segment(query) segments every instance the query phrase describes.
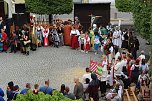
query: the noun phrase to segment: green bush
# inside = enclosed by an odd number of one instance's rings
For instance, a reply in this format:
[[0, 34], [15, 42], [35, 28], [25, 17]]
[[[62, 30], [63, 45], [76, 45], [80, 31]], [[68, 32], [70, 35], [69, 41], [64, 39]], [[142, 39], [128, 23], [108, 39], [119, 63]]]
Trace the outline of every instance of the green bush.
[[55, 90], [55, 92], [54, 90], [52, 96], [47, 94], [42, 93], [44, 92], [39, 92], [38, 95], [34, 94], [33, 93], [30, 89], [26, 95], [20, 94], [17, 95], [17, 99], [12, 101], [84, 101], [82, 99], [78, 100], [72, 100], [68, 98], [64, 97], [64, 95], [58, 91]]

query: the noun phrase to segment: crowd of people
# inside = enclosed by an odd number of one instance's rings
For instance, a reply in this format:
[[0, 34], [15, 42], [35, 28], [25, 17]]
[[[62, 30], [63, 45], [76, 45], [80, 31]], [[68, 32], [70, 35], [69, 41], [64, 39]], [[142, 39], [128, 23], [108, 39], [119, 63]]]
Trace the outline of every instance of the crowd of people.
[[[75, 22], [73, 25], [71, 20], [65, 22], [59, 21], [51, 26], [45, 25], [41, 25], [35, 26], [34, 23], [30, 25], [30, 29], [25, 23], [22, 28], [16, 27], [16, 30], [12, 31], [8, 39], [5, 29], [6, 29], [3, 24], [2, 17], [0, 17], [0, 27], [1, 31], [0, 36], [0, 52], [7, 52], [9, 45], [11, 48], [10, 52], [15, 52], [20, 49], [23, 54], [29, 55], [30, 48], [35, 51], [37, 47], [52, 45], [58, 48], [59, 46], [68, 45], [73, 49], [81, 50], [81, 52], [87, 53], [94, 50], [95, 54], [102, 54], [102, 60], [101, 64], [102, 68], [102, 74], [96, 73], [101, 76], [98, 78], [96, 74], [90, 72], [90, 68], [86, 68], [86, 74], [83, 75], [83, 79], [82, 84], [77, 77], [74, 80], [76, 84], [73, 93], [69, 93], [70, 89], [69, 86], [61, 85], [61, 93], [67, 97], [74, 99], [78, 99], [83, 98], [87, 101], [91, 98], [95, 101], [99, 101], [99, 96], [98, 92], [101, 91], [101, 96], [105, 96], [107, 100], [112, 101], [122, 101], [122, 97], [124, 93], [124, 89], [128, 89], [129, 86], [134, 83], [139, 95], [140, 95], [139, 100], [143, 101], [142, 100], [143, 94], [147, 91], [141, 91], [141, 88], [145, 87], [149, 88], [150, 81], [148, 72], [150, 63], [148, 65], [145, 55], [144, 51], [141, 51], [141, 53], [138, 57], [137, 52], [140, 46], [139, 41], [132, 31], [128, 29], [121, 30], [119, 26], [114, 27], [109, 23], [105, 28], [101, 25], [94, 24], [86, 31], [84, 31], [82, 26], [78, 18], [79, 17], [75, 17]], [[7, 95], [8, 101], [15, 99], [19, 91], [18, 85], [14, 86], [12, 81], [8, 84]], [[32, 93], [37, 94], [40, 90], [46, 94], [51, 94], [53, 89], [49, 87], [49, 83], [47, 80], [44, 87], [39, 87], [37, 83]], [[25, 89], [20, 94], [26, 94], [29, 88], [31, 90], [30, 84], [27, 84]], [[4, 93], [1, 93], [0, 97], [4, 97]], [[107, 93], [107, 88], [111, 89]], [[111, 77], [113, 72], [114, 76]]]

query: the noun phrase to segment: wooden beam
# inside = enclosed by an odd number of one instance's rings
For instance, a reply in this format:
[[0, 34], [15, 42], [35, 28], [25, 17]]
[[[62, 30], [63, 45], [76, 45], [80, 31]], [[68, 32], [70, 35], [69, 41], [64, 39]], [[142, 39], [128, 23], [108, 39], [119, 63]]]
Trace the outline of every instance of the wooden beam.
[[138, 101], [138, 100], [134, 92], [132, 90], [133, 98], [134, 96], [134, 101]]
[[125, 90], [127, 97], [128, 101], [131, 101], [130, 98], [129, 94], [127, 89], [125, 89]]

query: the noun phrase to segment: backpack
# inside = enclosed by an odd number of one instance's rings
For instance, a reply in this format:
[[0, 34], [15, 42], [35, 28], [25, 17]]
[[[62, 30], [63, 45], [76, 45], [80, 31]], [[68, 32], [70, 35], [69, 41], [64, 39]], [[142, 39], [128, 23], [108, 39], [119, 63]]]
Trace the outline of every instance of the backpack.
[[145, 82], [147, 83], [145, 84], [149, 86], [150, 82], [149, 77], [146, 75], [145, 75], [147, 79], [146, 80]]

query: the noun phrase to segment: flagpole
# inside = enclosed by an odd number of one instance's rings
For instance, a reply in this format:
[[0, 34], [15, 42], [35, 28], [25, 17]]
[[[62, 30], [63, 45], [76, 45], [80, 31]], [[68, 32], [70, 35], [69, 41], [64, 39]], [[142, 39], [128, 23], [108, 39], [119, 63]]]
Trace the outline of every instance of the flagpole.
[[90, 64], [89, 69], [91, 66], [91, 55], [90, 58]]

